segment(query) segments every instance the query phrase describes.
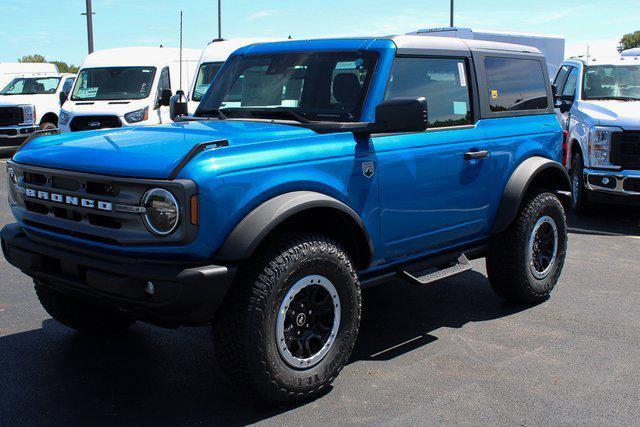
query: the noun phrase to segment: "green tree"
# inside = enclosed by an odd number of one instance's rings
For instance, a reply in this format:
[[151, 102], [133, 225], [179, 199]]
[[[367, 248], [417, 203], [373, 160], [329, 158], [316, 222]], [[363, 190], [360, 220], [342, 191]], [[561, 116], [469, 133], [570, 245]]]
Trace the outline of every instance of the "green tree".
[[33, 55], [26, 55], [19, 59], [17, 60], [21, 63], [45, 63], [46, 61], [44, 56], [37, 54]]
[[624, 50], [640, 47], [640, 31], [636, 31], [632, 33], [625, 34], [621, 39], [617, 48], [620, 53]]
[[51, 63], [55, 64], [57, 67], [60, 73], [76, 73], [79, 71], [79, 67], [74, 65], [71, 65], [61, 61], [48, 61]]

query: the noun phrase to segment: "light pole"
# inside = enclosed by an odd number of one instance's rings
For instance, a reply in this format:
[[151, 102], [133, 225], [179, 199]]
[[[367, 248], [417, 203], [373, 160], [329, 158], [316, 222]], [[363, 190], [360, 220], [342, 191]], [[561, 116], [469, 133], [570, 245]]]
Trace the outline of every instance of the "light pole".
[[92, 9], [92, 5], [91, 0], [86, 0], [86, 13], [82, 13], [82, 15], [86, 15], [87, 19], [87, 26], [88, 46], [88, 50], [89, 54], [94, 52], [93, 32], [92, 17], [93, 14]]
[[222, 26], [221, 15], [222, 11], [221, 4], [221, 0], [218, 0], [218, 39], [221, 40], [222, 40]]
[[450, 27], [454, 27], [454, 0], [450, 0]]

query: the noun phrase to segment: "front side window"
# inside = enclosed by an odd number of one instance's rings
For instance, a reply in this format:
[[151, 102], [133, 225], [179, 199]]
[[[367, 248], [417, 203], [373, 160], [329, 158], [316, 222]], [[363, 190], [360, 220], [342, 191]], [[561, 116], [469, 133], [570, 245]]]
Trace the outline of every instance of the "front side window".
[[572, 67], [568, 66], [569, 65], [564, 65], [559, 69], [558, 74], [557, 74], [553, 84], [555, 85], [556, 91], [555, 95], [560, 95], [561, 92], [564, 84], [570, 71]]
[[577, 68], [572, 67], [571, 71], [567, 79], [561, 94], [563, 96], [575, 96], [578, 80], [579, 73]]
[[216, 110], [222, 110], [227, 117], [258, 118], [294, 118], [313, 121], [332, 121], [336, 122], [355, 121], [359, 119], [362, 107], [377, 60], [377, 54], [370, 52], [304, 52], [232, 57], [223, 68], [205, 96], [196, 114], [202, 116]]
[[585, 77], [583, 83], [583, 87], [584, 99], [640, 100], [640, 65], [591, 65], [586, 67]]
[[143, 99], [148, 97], [152, 87], [156, 70], [154, 67], [107, 67], [103, 68], [91, 68], [81, 70], [78, 76], [78, 83], [75, 85], [72, 96], [72, 100], [76, 101], [117, 100], [122, 100]]
[[197, 76], [193, 94], [191, 99], [194, 101], [200, 102], [207, 91], [213, 80], [222, 66], [223, 62], [217, 62], [213, 63], [204, 63], [201, 65]]
[[484, 62], [490, 108], [492, 112], [498, 112], [532, 110], [547, 110], [548, 102], [545, 79], [541, 62], [536, 60], [512, 58], [486, 57]]
[[72, 88], [75, 78], [71, 77], [66, 79], [63, 85], [62, 91], [68, 94]]
[[469, 83], [464, 59], [432, 58], [405, 58], [401, 57], [396, 59], [393, 72], [387, 90], [386, 99], [403, 98], [426, 98], [428, 110], [428, 126], [433, 127], [458, 126], [472, 123], [472, 112], [469, 93]]
[[2, 95], [30, 95], [51, 94], [55, 94], [61, 78], [57, 77], [49, 77], [37, 78], [17, 78], [10, 82], [0, 93]]

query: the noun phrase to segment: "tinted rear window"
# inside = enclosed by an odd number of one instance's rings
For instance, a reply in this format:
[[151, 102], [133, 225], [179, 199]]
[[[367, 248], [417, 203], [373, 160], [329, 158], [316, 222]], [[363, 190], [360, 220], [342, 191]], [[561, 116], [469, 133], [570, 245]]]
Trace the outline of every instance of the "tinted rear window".
[[510, 58], [486, 57], [485, 62], [485, 68], [490, 108], [492, 112], [532, 110], [546, 110], [548, 106], [546, 87], [542, 65], [539, 61], [535, 60]]

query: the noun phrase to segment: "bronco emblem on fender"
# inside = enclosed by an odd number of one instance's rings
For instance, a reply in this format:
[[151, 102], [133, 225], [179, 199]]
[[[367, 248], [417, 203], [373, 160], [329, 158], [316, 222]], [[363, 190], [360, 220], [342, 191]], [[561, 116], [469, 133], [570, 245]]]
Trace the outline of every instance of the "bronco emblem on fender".
[[374, 167], [374, 163], [370, 161], [366, 162], [362, 162], [362, 171], [365, 177], [370, 178], [374, 175], [375, 172]]

